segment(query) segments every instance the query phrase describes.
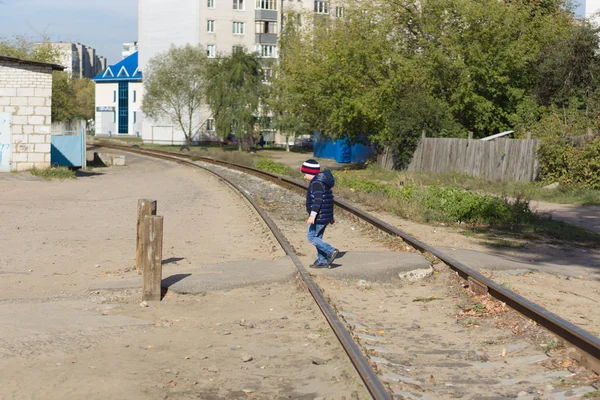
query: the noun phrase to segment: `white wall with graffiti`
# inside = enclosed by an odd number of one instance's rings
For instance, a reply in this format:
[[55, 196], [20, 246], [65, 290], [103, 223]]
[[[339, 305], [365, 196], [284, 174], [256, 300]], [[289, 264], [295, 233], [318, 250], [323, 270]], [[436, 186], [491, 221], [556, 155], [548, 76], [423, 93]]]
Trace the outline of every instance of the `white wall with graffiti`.
[[50, 166], [51, 142], [51, 116], [52, 70], [63, 70], [61, 66], [50, 64], [34, 62], [0, 56], [0, 146], [1, 150], [0, 172], [20, 171], [35, 168], [46, 168]]

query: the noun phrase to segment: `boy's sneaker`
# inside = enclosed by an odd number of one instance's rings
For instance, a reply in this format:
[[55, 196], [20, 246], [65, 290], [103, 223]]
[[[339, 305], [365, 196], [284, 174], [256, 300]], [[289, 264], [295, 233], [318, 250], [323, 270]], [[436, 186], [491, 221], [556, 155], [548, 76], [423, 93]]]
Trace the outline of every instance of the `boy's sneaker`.
[[327, 267], [330, 268], [331, 266], [331, 265], [339, 253], [339, 251], [338, 249], [334, 249], [334, 250], [327, 258]]
[[321, 263], [321, 262], [317, 260], [310, 265], [308, 266], [311, 268], [327, 268], [328, 266], [328, 264], [326, 263]]

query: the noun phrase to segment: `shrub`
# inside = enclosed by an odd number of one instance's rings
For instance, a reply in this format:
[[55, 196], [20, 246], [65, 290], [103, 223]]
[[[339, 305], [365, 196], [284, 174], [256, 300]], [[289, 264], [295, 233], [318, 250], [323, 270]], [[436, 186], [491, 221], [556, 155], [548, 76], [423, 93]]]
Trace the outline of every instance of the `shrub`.
[[583, 188], [600, 189], [600, 137], [578, 145], [566, 138], [561, 138], [557, 140], [553, 139], [545, 140], [539, 147], [538, 152], [538, 156], [540, 167], [540, 179], [547, 182], [557, 182], [565, 184], [574, 184]]

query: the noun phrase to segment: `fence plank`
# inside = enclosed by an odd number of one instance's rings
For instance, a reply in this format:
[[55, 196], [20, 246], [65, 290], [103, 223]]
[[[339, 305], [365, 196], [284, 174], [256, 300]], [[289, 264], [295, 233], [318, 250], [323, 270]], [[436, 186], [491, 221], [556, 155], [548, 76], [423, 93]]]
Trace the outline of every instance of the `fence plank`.
[[492, 141], [486, 141], [452, 138], [422, 138], [414, 153], [413, 158], [406, 171], [413, 172], [458, 172], [494, 181], [531, 181], [537, 179], [538, 167], [537, 150], [537, 140], [499, 139]]

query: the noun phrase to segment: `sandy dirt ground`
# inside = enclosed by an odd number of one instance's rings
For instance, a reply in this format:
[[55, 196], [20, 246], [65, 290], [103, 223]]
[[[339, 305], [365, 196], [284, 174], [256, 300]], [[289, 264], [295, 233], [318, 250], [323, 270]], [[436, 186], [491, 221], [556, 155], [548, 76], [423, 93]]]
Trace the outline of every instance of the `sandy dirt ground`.
[[137, 198], [157, 199], [159, 215], [165, 216], [163, 270], [172, 273], [196, 265], [245, 260], [272, 260], [284, 255], [249, 205], [210, 174], [166, 162], [149, 160], [127, 154], [127, 167], [96, 168], [71, 181], [43, 181], [22, 173], [0, 177], [0, 191], [3, 195], [0, 217], [4, 226], [0, 234], [0, 338], [1, 399], [158, 399], [319, 398], [366, 398], [365, 392], [323, 318], [304, 289], [294, 282], [214, 292], [201, 296], [180, 296], [170, 293], [160, 303], [150, 302], [147, 307], [141, 307], [141, 290], [113, 291], [91, 291], [87, 288], [107, 280], [135, 275], [135, 233]]
[[[165, 216], [164, 269], [172, 273], [188, 266], [242, 260], [272, 260], [283, 255], [248, 205], [209, 174], [168, 163], [147, 160], [127, 154], [128, 167], [99, 168], [73, 181], [42, 181], [25, 177], [0, 178], [0, 189], [4, 197], [0, 216], [5, 228], [0, 234], [0, 282], [4, 290], [0, 300], [0, 368], [4, 384], [0, 389], [1, 399], [157, 399], [284, 399], [348, 399], [369, 398], [321, 314], [298, 282], [257, 286], [196, 296], [182, 296], [169, 293], [162, 302], [140, 306], [140, 291], [88, 291], [88, 287], [107, 279], [135, 274], [135, 225], [137, 198], [158, 199], [158, 214]], [[481, 368], [482, 353], [500, 364], [503, 349], [522, 339], [529, 343], [515, 350], [517, 364], [524, 357], [538, 357], [540, 344], [513, 334], [514, 325], [498, 326], [493, 316], [477, 325], [472, 317], [457, 318], [457, 302], [463, 300], [450, 276], [441, 271], [429, 281], [413, 284], [372, 285], [365, 281], [334, 281], [321, 274], [319, 279], [357, 333], [366, 335], [372, 361], [385, 375], [392, 389], [400, 396], [426, 388], [429, 398], [457, 398], [469, 395], [469, 380], [461, 381], [471, 368]], [[494, 279], [542, 303], [559, 314], [568, 313], [596, 327], [597, 285], [582, 285], [589, 280], [539, 273], [505, 276], [491, 270]], [[314, 259], [313, 249], [306, 243], [302, 200], [277, 191], [277, 202], [267, 195], [258, 195], [264, 206], [279, 207], [278, 220], [306, 265]], [[381, 212], [378, 216], [432, 245], [491, 251], [489, 247], [450, 228], [415, 224]], [[330, 241], [342, 250], [390, 250], [385, 240], [377, 239], [350, 220], [340, 218], [326, 233]], [[544, 377], [546, 372], [566, 369], [527, 363], [522, 376], [544, 376], [534, 391], [559, 391], [559, 380]], [[515, 375], [506, 369], [492, 392], [479, 387], [476, 394], [514, 397], [534, 386], [507, 387]], [[450, 369], [430, 382], [434, 362]], [[552, 257], [540, 244], [530, 256]], [[435, 295], [446, 301], [414, 302]], [[561, 255], [561, 248], [555, 248], [554, 257]], [[595, 257], [595, 253], [582, 253], [584, 257]]]

